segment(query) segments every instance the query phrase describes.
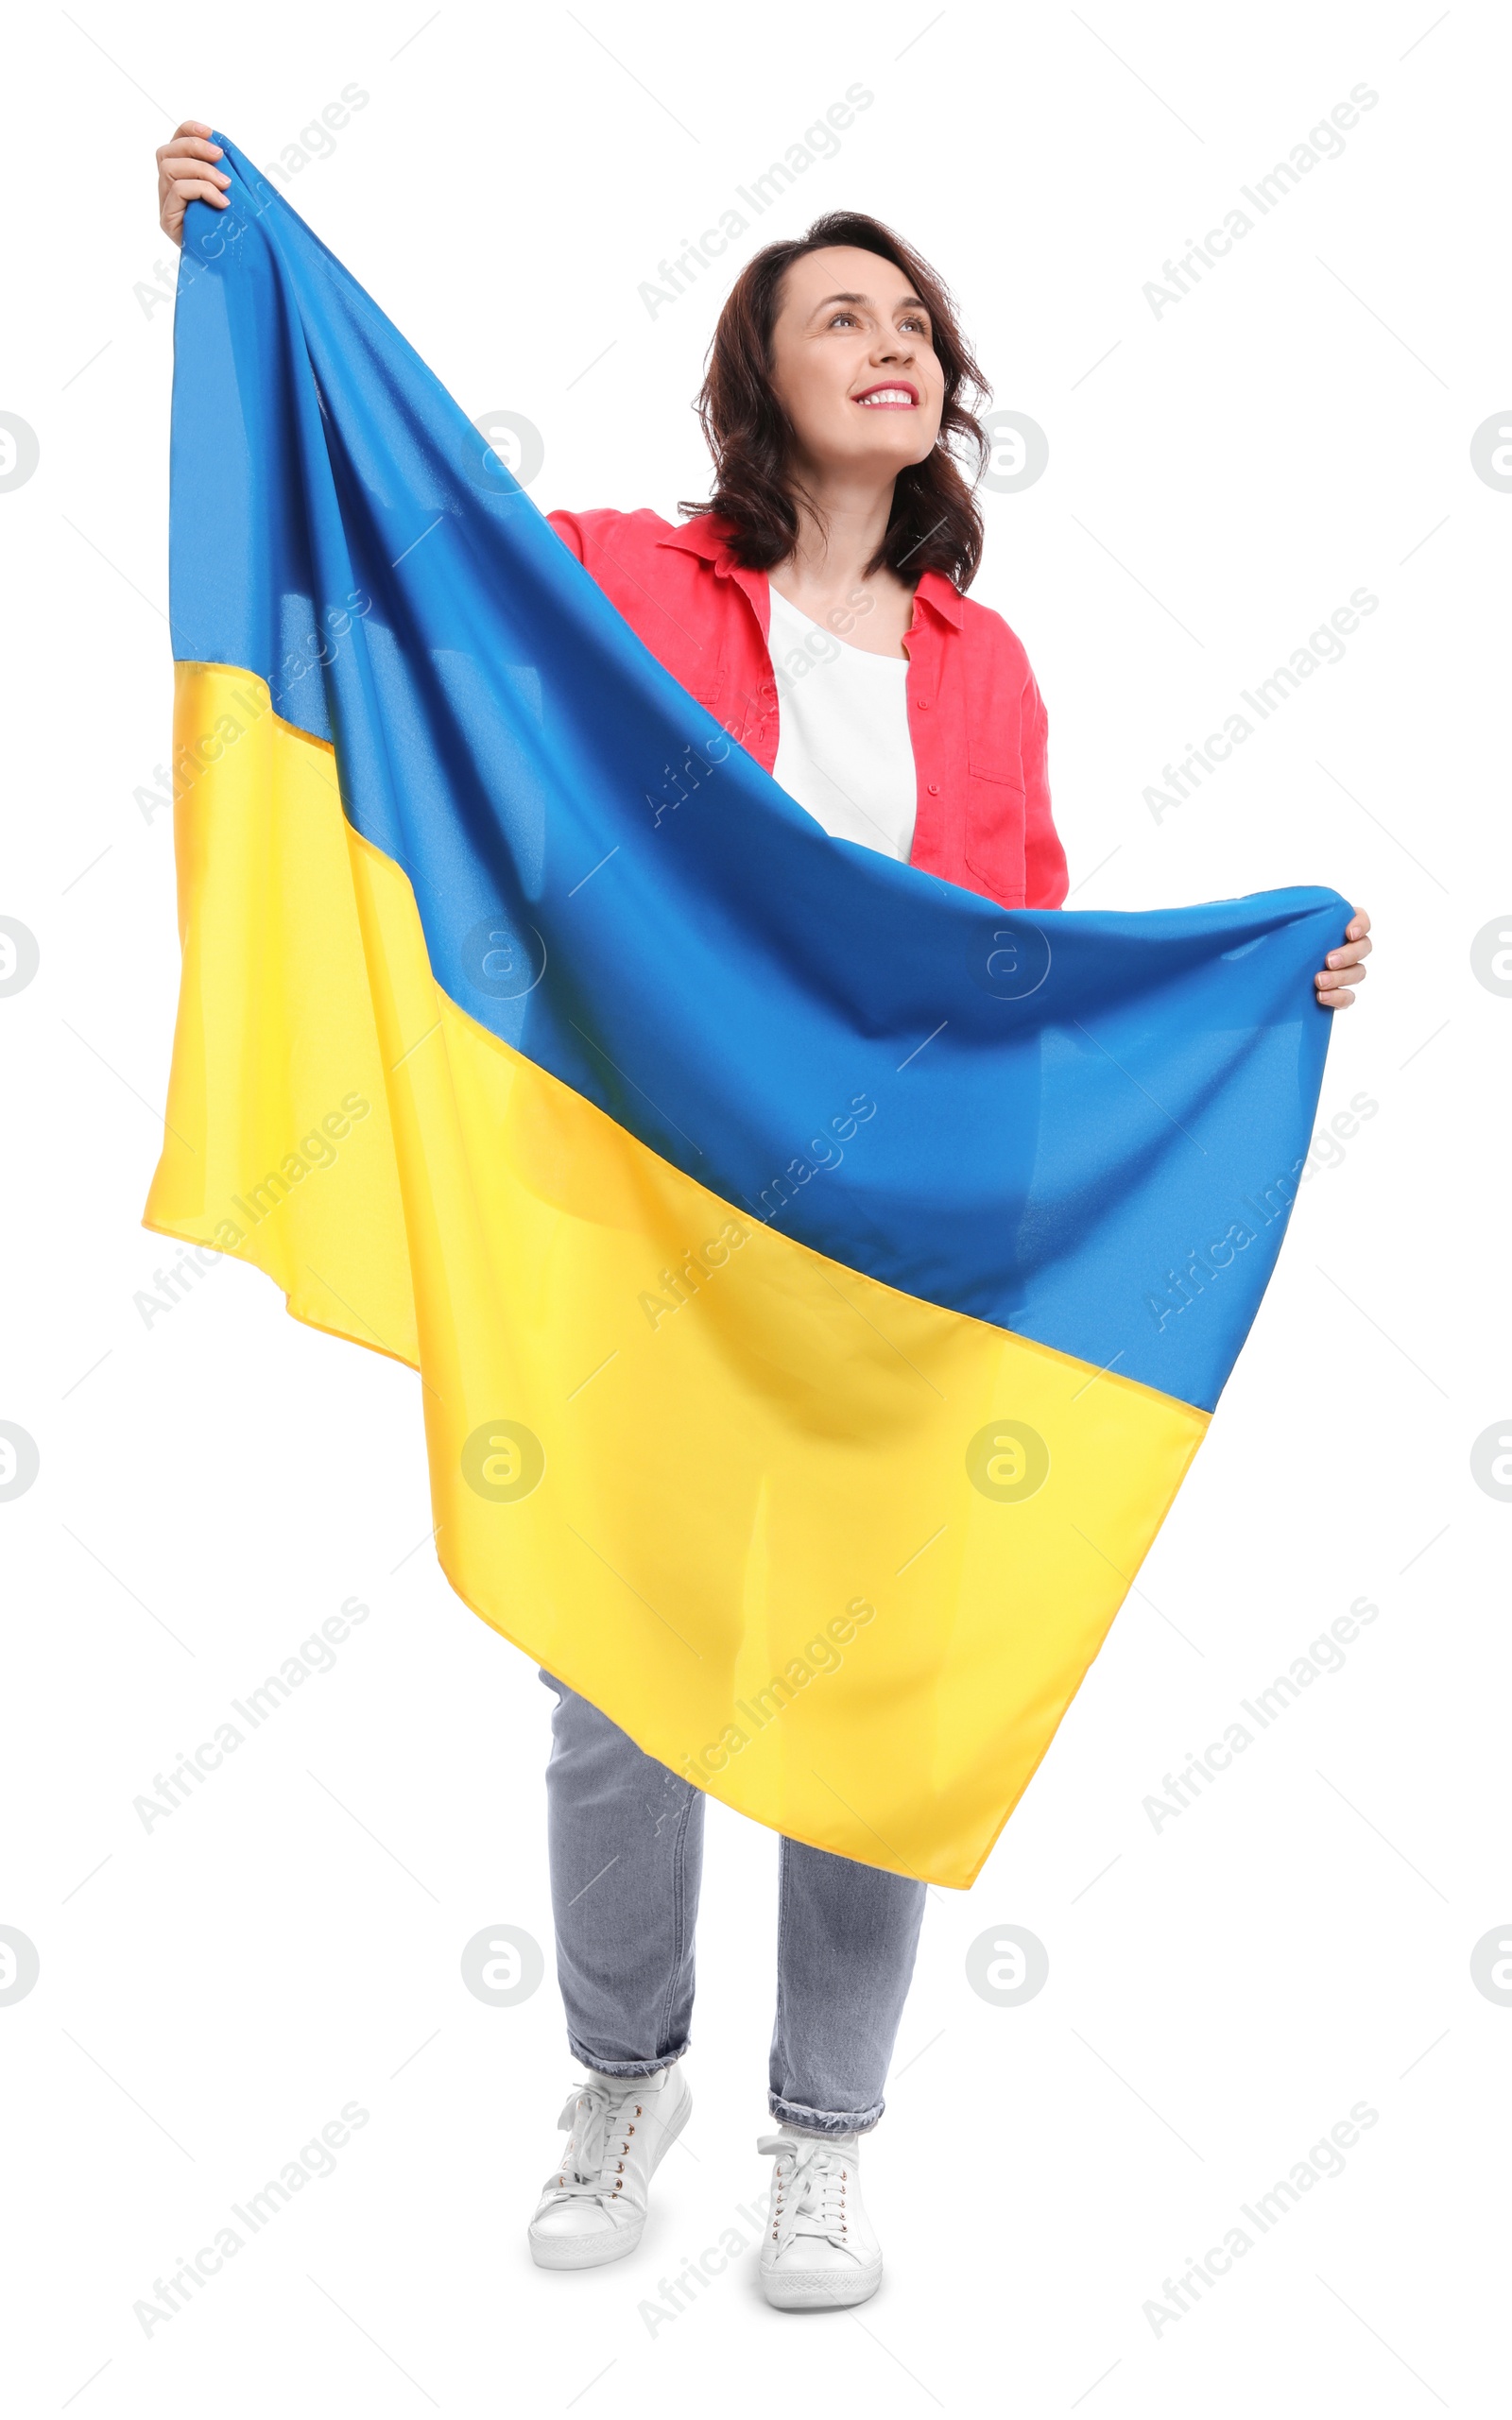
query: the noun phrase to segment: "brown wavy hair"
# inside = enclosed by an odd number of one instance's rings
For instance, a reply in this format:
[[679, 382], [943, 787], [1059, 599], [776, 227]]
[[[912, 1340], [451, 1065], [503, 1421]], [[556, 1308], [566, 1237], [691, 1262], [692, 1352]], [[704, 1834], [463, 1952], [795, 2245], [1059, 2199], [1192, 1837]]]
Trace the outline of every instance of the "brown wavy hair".
[[[682, 502], [679, 508], [689, 515], [714, 513], [733, 524], [729, 543], [737, 560], [753, 569], [768, 569], [790, 557], [799, 534], [798, 484], [790, 466], [796, 433], [772, 386], [772, 334], [786, 272], [794, 263], [819, 249], [845, 246], [875, 253], [902, 271], [930, 313], [935, 351], [944, 372], [943, 407], [938, 440], [924, 461], [897, 474], [888, 528], [866, 573], [886, 567], [912, 583], [926, 569], [938, 571], [964, 592], [980, 566], [984, 523], [972, 491], [989, 453], [976, 412], [990, 392], [959, 329], [950, 290], [927, 263], [886, 226], [863, 213], [833, 212], [814, 221], [803, 237], [767, 245], [747, 265], [725, 301], [710, 350], [703, 385], [695, 406], [715, 464], [713, 494], [705, 502]], [[976, 470], [969, 483], [954, 455], [975, 451]]]

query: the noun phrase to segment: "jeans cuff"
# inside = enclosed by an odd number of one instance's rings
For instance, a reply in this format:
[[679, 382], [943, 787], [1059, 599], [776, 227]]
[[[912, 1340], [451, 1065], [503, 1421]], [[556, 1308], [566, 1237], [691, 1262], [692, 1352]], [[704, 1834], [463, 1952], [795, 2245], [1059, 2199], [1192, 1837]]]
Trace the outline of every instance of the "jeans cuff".
[[586, 2067], [596, 2072], [623, 2078], [649, 2077], [678, 2062], [691, 2045], [686, 2041], [677, 2049], [654, 2059], [643, 2061], [624, 2061], [605, 2060], [590, 2051], [569, 2032], [569, 2045], [572, 2055]]
[[848, 2112], [825, 2112], [788, 2101], [774, 2092], [769, 2092], [769, 2111], [782, 2124], [796, 2132], [833, 2137], [865, 2133], [875, 2127], [885, 2109], [885, 2101], [881, 2100], [867, 2109]]

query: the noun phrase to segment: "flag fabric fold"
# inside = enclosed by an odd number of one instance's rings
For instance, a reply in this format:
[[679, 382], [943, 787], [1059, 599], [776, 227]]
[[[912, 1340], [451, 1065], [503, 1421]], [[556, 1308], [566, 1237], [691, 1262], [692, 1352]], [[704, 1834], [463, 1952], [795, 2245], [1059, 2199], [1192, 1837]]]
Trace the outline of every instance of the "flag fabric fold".
[[1047, 1748], [1182, 1480], [1273, 1270], [1312, 1129], [1328, 1034], [1310, 979], [1349, 914], [1335, 892], [1302, 888], [1154, 914], [1011, 911], [824, 832], [650, 656], [409, 345], [239, 151], [220, 135], [231, 207], [189, 207], [177, 307], [172, 483], [176, 820], [183, 966], [164, 1140], [146, 1223], [263, 1267], [299, 1317], [420, 1370], [439, 1561], [462, 1599], [679, 1774], [768, 1826], [851, 1859], [967, 1885]]

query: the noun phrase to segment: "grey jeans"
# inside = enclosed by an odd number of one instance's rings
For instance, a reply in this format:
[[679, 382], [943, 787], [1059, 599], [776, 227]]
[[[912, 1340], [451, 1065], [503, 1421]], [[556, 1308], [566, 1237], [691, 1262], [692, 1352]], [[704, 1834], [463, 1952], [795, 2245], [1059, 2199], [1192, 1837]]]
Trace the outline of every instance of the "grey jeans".
[[[557, 1698], [547, 1778], [549, 1847], [558, 1974], [573, 2055], [599, 2072], [628, 2076], [650, 2073], [681, 2056], [688, 2046], [695, 1982], [695, 1939], [702, 1863], [703, 1794], [651, 1758], [586, 1700], [542, 1671]], [[769, 2068], [769, 2108], [781, 2123], [807, 2132], [836, 2135], [873, 2127], [883, 2113], [885, 2081], [914, 1965], [925, 1894], [925, 1884], [783, 1839], [781, 1845], [777, 2002]]]

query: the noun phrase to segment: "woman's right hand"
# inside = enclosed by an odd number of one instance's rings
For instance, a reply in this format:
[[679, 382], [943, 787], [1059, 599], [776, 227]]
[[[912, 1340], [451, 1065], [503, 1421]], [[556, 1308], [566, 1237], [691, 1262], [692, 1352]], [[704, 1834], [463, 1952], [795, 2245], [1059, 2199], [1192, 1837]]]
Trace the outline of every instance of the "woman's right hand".
[[215, 165], [222, 156], [221, 148], [211, 141], [212, 128], [202, 122], [185, 121], [156, 154], [159, 176], [160, 223], [174, 245], [182, 245], [182, 224], [187, 202], [198, 197], [223, 209], [228, 206], [224, 191], [232, 180]]

